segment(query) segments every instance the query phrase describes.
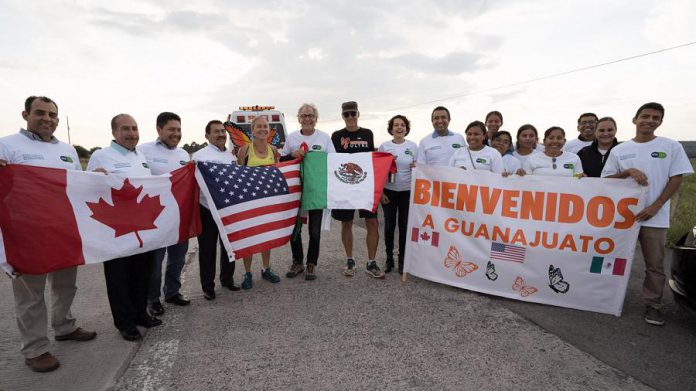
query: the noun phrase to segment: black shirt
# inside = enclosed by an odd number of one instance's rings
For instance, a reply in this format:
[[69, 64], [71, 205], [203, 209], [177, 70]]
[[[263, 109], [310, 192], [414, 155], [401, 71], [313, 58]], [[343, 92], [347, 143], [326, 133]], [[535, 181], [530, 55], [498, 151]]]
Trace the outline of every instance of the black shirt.
[[349, 132], [346, 128], [334, 132], [331, 137], [332, 142], [337, 153], [373, 152], [374, 150], [373, 132], [369, 129], [361, 128], [353, 132]]

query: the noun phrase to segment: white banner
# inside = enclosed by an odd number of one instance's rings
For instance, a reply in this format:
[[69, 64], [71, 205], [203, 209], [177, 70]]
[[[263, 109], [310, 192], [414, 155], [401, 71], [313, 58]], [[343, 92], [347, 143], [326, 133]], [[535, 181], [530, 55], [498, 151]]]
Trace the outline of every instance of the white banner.
[[634, 222], [634, 215], [644, 208], [646, 190], [631, 180], [588, 178], [581, 179], [528, 175], [524, 177], [513, 176], [505, 178], [498, 174], [438, 166], [418, 166], [413, 172], [405, 263], [405, 271], [419, 277], [441, 283], [484, 293], [520, 300], [611, 314], [620, 316], [633, 260], [639, 225]]

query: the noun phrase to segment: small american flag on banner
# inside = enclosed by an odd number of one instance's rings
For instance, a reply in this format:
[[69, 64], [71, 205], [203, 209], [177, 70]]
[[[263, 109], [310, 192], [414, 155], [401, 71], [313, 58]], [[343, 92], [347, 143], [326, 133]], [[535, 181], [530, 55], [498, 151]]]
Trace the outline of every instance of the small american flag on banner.
[[524, 247], [500, 243], [496, 242], [492, 242], [490, 254], [490, 259], [492, 260], [511, 261], [515, 262], [524, 263], [525, 256], [526, 252], [526, 248]]
[[237, 259], [284, 245], [291, 237], [300, 205], [301, 192], [300, 167], [300, 159], [263, 167], [249, 167], [208, 162], [198, 162], [196, 176], [203, 193], [211, 207], [211, 213], [215, 219], [227, 251]]

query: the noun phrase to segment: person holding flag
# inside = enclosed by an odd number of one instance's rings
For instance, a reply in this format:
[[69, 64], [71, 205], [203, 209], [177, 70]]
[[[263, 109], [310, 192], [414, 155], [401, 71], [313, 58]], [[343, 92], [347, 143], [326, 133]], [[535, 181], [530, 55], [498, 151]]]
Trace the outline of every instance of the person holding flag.
[[[318, 110], [314, 104], [305, 103], [298, 109], [298, 119], [301, 129], [290, 134], [287, 139], [283, 148], [281, 161], [291, 160], [305, 155], [306, 151], [336, 152], [329, 135], [315, 128], [318, 118]], [[315, 270], [319, 255], [323, 209], [307, 210], [308, 219], [309, 243], [307, 253], [307, 262], [306, 273], [303, 263], [304, 258], [301, 234], [301, 225], [297, 226], [291, 240], [292, 263], [286, 277], [293, 278], [305, 271], [305, 280], [316, 280]]]
[[[34, 275], [22, 274], [12, 280], [16, 318], [22, 342], [20, 353], [25, 357], [25, 362], [33, 371], [40, 372], [54, 371], [60, 364], [59, 360], [48, 351], [49, 341], [47, 335], [48, 313], [45, 300], [45, 287], [48, 280], [52, 303], [51, 325], [57, 341], [73, 340], [78, 341], [88, 341], [96, 338], [96, 332], [84, 330], [76, 325], [76, 321], [71, 312], [71, 306], [77, 290], [76, 284], [77, 266], [67, 268], [43, 274]], [[71, 170], [81, 170], [80, 162], [75, 148], [68, 144], [60, 141], [53, 135], [59, 122], [57, 104], [49, 98], [42, 96], [31, 96], [26, 99], [22, 116], [26, 122], [26, 129], [22, 129], [16, 134], [0, 138], [0, 171], [6, 164], [15, 164]], [[0, 263], [6, 262], [4, 248], [0, 256]]]

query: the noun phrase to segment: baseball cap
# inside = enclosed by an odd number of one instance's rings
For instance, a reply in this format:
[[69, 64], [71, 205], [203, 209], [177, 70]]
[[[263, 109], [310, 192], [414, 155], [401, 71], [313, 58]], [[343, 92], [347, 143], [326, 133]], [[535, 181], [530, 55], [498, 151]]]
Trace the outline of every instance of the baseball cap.
[[350, 101], [342, 103], [342, 113], [343, 113], [351, 111], [358, 111], [358, 106], [356, 102], [354, 101]]

